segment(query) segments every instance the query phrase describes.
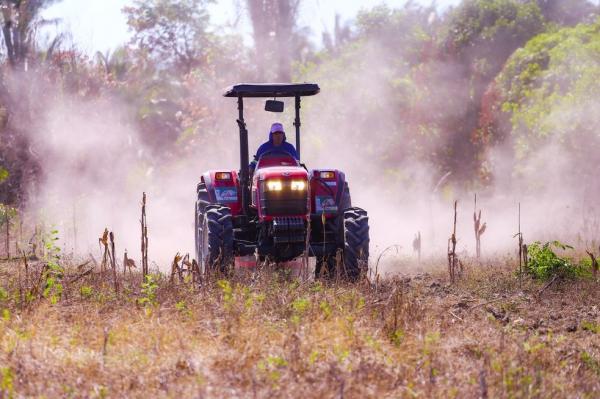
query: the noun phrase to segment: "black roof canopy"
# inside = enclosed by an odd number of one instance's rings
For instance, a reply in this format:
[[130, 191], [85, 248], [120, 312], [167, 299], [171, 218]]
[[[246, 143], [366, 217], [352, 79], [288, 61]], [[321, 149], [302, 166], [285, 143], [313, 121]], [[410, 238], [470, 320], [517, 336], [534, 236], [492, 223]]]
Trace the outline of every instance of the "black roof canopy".
[[225, 97], [285, 97], [310, 96], [318, 94], [320, 90], [319, 85], [312, 83], [242, 83], [231, 86], [227, 88], [224, 94]]

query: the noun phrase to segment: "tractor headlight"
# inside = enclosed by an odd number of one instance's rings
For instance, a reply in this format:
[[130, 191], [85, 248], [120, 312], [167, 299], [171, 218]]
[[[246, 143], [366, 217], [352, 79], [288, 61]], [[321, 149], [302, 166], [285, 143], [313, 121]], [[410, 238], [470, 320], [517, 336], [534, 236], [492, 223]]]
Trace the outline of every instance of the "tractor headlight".
[[278, 180], [268, 180], [266, 184], [268, 192], [269, 191], [281, 191], [282, 189], [282, 182]]
[[306, 187], [306, 182], [302, 180], [293, 180], [291, 183], [291, 190], [295, 190], [300, 191], [304, 190]]

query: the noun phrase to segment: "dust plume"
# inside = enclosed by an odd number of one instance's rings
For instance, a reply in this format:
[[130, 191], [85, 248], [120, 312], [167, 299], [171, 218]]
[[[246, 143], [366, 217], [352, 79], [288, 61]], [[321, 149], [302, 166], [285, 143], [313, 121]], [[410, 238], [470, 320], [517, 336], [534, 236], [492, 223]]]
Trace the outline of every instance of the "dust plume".
[[[302, 160], [310, 168], [338, 168], [347, 174], [354, 206], [365, 208], [370, 214], [372, 260], [393, 244], [400, 251], [387, 266], [390, 271], [399, 271], [416, 257], [411, 244], [416, 234], [422, 233], [424, 255], [436, 259], [445, 257], [448, 238], [452, 229], [454, 200], [459, 200], [457, 228], [459, 254], [473, 256], [475, 244], [473, 228], [474, 194], [478, 195], [477, 209], [482, 209], [487, 228], [482, 244], [484, 258], [515, 252], [519, 203], [521, 208], [521, 228], [527, 241], [557, 239], [584, 246], [598, 237], [598, 211], [592, 200], [600, 192], [597, 181], [598, 151], [587, 151], [582, 163], [580, 150], [598, 142], [595, 136], [584, 142], [571, 142], [557, 133], [555, 140], [547, 140], [525, 156], [517, 154], [518, 133], [511, 133], [479, 154], [471, 153], [471, 134], [478, 127], [456, 123], [478, 113], [469, 102], [473, 94], [465, 88], [473, 71], [449, 57], [419, 57], [412, 48], [395, 45], [392, 57], [389, 44], [407, 42], [417, 20], [410, 22], [410, 13], [404, 30], [380, 33], [347, 47], [327, 60], [300, 73], [297, 81], [313, 81], [321, 86], [320, 95], [302, 99]], [[224, 86], [242, 81], [232, 69], [212, 81], [205, 79], [190, 87], [204, 100], [207, 121], [190, 142], [176, 152], [149, 144], [135, 119], [135, 110], [121, 97], [106, 95], [87, 100], [65, 94], [48, 82], [36, 82], [38, 106], [31, 146], [45, 174], [28, 209], [48, 224], [58, 228], [65, 250], [82, 254], [97, 253], [96, 241], [106, 226], [116, 234], [119, 254], [126, 248], [135, 260], [139, 252], [139, 207], [142, 191], [148, 194], [148, 216], [151, 259], [164, 266], [176, 252], [193, 254], [193, 236], [195, 189], [202, 172], [214, 168], [239, 169], [239, 150], [236, 101], [222, 97]], [[293, 101], [287, 100], [284, 115], [267, 114], [260, 100], [249, 100], [244, 103], [251, 155], [267, 137], [271, 122], [283, 121], [289, 142], [294, 143]], [[547, 124], [561, 126], [574, 120], [597, 129], [599, 122], [593, 111], [597, 104], [592, 103], [547, 115]], [[439, 17], [423, 9], [413, 17], [427, 21], [424, 26], [434, 30]], [[480, 180], [475, 160], [487, 165], [489, 177]], [[480, 82], [474, 90], [482, 94], [486, 86]]]

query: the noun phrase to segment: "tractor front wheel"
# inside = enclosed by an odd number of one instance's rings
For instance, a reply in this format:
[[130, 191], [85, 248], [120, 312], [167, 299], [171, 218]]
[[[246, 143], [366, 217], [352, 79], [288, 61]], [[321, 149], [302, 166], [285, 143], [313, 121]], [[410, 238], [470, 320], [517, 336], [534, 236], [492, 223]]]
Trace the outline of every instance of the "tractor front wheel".
[[218, 270], [225, 273], [233, 261], [233, 229], [231, 212], [230, 208], [220, 205], [212, 204], [205, 207], [203, 212], [197, 212], [196, 222], [197, 228], [196, 230], [197, 256], [202, 266], [203, 272]]
[[368, 216], [366, 211], [357, 207], [351, 207], [344, 211], [343, 227], [344, 231], [344, 267], [348, 278], [353, 281], [357, 280], [368, 271], [369, 243], [369, 231]]

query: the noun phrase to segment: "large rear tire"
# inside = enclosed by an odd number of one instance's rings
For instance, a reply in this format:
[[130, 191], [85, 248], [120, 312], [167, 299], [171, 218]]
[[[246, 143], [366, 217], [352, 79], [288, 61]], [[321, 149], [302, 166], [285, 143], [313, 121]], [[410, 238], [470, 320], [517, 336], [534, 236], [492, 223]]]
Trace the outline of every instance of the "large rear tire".
[[196, 247], [197, 257], [202, 267], [203, 272], [218, 270], [225, 273], [229, 268], [233, 261], [233, 228], [231, 212], [230, 208], [216, 204], [212, 204], [200, 209], [196, 209]]
[[343, 222], [344, 234], [344, 264], [345, 272], [349, 280], [355, 281], [368, 272], [369, 242], [369, 231], [368, 216], [366, 211], [357, 207], [345, 209]]

